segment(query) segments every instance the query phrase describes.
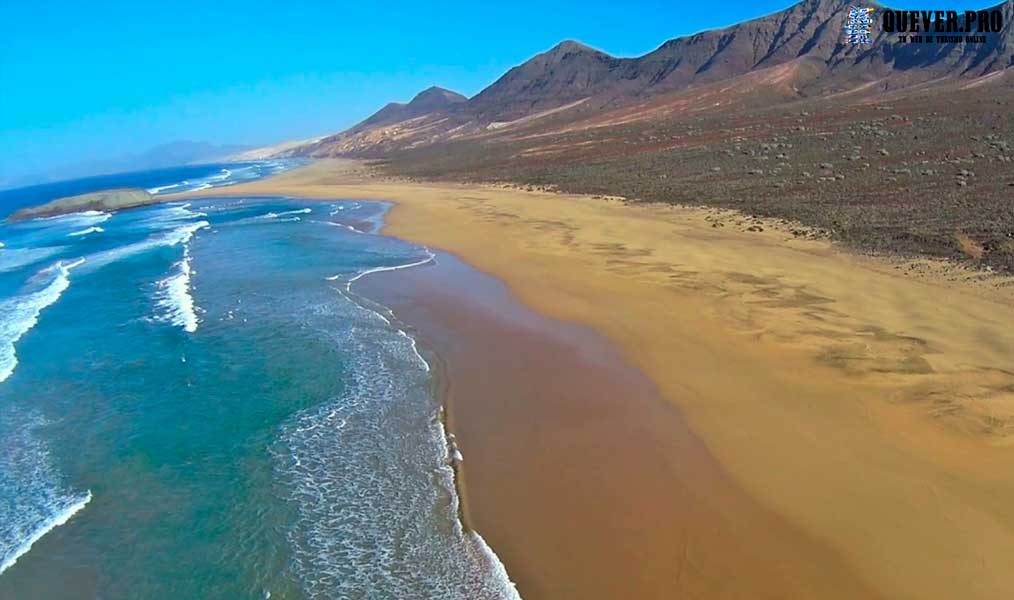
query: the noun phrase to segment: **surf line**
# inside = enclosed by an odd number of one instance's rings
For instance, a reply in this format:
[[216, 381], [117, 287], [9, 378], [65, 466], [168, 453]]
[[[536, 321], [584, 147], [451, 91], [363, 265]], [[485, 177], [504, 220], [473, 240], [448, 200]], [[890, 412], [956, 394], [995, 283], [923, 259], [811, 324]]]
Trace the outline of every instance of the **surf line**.
[[92, 497], [90, 489], [78, 500], [65, 508], [56, 515], [47, 523], [34, 532], [21, 544], [17, 547], [7, 560], [0, 564], [0, 575], [14, 565], [20, 557], [27, 553], [38, 540], [57, 527], [65, 524], [91, 501]]
[[[427, 253], [427, 257], [414, 262], [399, 265], [375, 267], [358, 273], [346, 281], [344, 293], [347, 297], [360, 299], [356, 302], [370, 311], [408, 340], [415, 355], [424, 369], [427, 373], [431, 371], [430, 363], [423, 357], [418, 348], [416, 339], [400, 327], [394, 324], [392, 320], [394, 316], [390, 309], [352, 292], [351, 287], [354, 282], [365, 276], [373, 273], [393, 271], [421, 266], [430, 263], [435, 263], [436, 255], [424, 246], [423, 250]], [[341, 275], [335, 275], [324, 278], [328, 281], [337, 281]], [[389, 316], [385, 316], [378, 306], [387, 312]], [[372, 306], [365, 306], [368, 302]]]
[[[464, 458], [453, 433], [448, 432], [446, 407], [442, 402], [434, 418], [443, 455], [443, 468], [449, 471], [449, 484], [453, 492], [454, 511], [455, 517], [454, 526], [457, 534], [481, 556], [482, 566], [496, 583], [499, 597], [505, 600], [522, 600], [516, 585], [510, 578], [504, 563], [478, 531], [471, 527], [465, 514], [459, 469]], [[426, 373], [433, 373], [430, 362], [421, 354], [415, 337], [409, 334], [391, 309], [351, 290], [352, 283], [371, 273], [394, 271], [436, 263], [437, 257], [428, 247], [422, 246], [427, 256], [419, 260], [399, 265], [376, 267], [364, 270], [346, 280], [344, 290], [337, 287], [338, 291], [360, 306], [375, 315], [400, 335], [407, 339], [413, 352]], [[335, 275], [324, 278], [329, 281], [337, 281], [341, 276]], [[436, 357], [438, 370], [440, 367], [439, 357]]]

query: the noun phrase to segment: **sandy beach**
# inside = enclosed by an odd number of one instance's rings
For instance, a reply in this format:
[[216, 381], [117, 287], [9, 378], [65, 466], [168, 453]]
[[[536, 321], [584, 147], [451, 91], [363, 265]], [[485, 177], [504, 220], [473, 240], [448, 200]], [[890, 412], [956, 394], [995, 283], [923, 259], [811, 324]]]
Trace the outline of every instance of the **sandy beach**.
[[[281, 194], [317, 198], [375, 198], [395, 202], [384, 232], [447, 252], [504, 284], [447, 285], [471, 277], [452, 266], [398, 273], [419, 296], [398, 298], [398, 287], [370, 282], [447, 362], [452, 424], [466, 458], [463, 481], [470, 519], [500, 555], [525, 598], [598, 597], [800, 597], [1007, 598], [1014, 594], [1014, 422], [1014, 306], [1009, 282], [972, 276], [926, 263], [914, 265], [849, 255], [822, 241], [798, 239], [769, 224], [754, 233], [735, 226], [737, 216], [692, 208], [626, 205], [617, 201], [488, 187], [387, 181], [371, 177], [354, 162], [322, 161], [274, 178], [205, 194]], [[515, 378], [496, 379], [479, 366], [492, 364]]]
[[728, 598], [875, 597], [833, 553], [751, 499], [731, 480], [687, 427], [677, 407], [660, 399], [652, 383], [624, 360], [610, 343], [587, 328], [542, 317], [520, 304], [499, 281], [439, 252], [435, 265], [377, 274], [358, 282], [355, 289], [391, 308], [436, 353], [443, 366], [448, 424], [465, 456], [458, 472], [468, 525], [480, 531], [506, 565], [523, 598], [590, 599], [700, 597]]

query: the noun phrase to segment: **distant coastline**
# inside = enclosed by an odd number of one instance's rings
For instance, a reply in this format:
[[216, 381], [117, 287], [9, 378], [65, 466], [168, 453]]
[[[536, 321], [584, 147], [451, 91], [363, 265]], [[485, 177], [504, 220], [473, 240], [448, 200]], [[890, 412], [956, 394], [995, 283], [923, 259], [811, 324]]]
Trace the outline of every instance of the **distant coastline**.
[[114, 211], [140, 207], [164, 201], [170, 193], [220, 188], [253, 181], [281, 173], [306, 163], [306, 159], [259, 159], [233, 162], [188, 165], [150, 170], [134, 171], [62, 181], [0, 191], [0, 217], [12, 221], [41, 217], [53, 217], [69, 213], [90, 210]]

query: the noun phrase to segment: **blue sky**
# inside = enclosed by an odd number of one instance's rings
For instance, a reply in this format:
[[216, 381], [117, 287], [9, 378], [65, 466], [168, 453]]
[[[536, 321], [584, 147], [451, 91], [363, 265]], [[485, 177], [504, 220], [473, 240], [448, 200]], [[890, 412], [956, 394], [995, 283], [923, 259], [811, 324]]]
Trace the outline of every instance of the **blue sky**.
[[[139, 152], [159, 143], [184, 139], [220, 143], [264, 144], [334, 132], [363, 118], [390, 100], [407, 100], [419, 90], [437, 84], [472, 96], [512, 66], [566, 38], [576, 39], [621, 57], [641, 54], [674, 37], [767, 14], [792, 4], [791, 0], [765, 0], [694, 3], [674, 1], [619, 2], [556, 0], [495, 2], [357, 2], [289, 0], [135, 2], [0, 0], [0, 178], [44, 171], [57, 165]], [[962, 10], [996, 3], [892, 1], [897, 8]]]

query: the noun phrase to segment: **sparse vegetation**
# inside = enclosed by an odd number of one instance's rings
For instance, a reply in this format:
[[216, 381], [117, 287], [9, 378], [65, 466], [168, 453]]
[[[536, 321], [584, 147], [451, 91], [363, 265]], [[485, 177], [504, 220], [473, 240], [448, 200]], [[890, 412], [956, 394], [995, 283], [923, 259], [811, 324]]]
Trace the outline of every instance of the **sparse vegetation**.
[[395, 152], [377, 163], [385, 173], [402, 177], [513, 184], [600, 196], [620, 196], [632, 201], [700, 205], [734, 209], [746, 214], [806, 224], [799, 232], [820, 232], [863, 252], [951, 258], [978, 266], [1014, 272], [1014, 114], [1011, 109], [1014, 89], [1009, 85], [900, 96], [889, 102], [857, 97], [848, 102], [840, 98], [813, 99], [740, 112], [655, 119], [584, 130], [535, 135], [519, 130], [510, 139], [470, 140]]

